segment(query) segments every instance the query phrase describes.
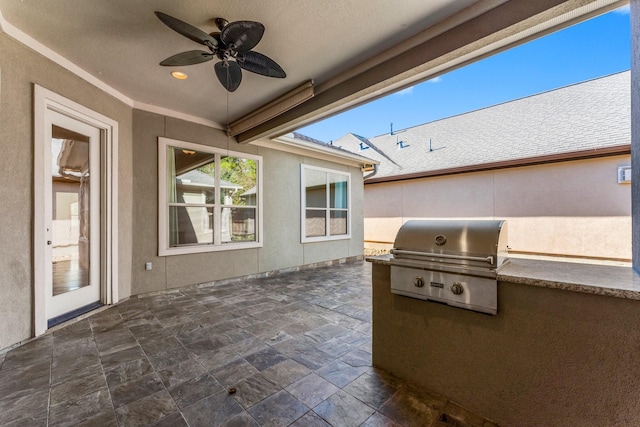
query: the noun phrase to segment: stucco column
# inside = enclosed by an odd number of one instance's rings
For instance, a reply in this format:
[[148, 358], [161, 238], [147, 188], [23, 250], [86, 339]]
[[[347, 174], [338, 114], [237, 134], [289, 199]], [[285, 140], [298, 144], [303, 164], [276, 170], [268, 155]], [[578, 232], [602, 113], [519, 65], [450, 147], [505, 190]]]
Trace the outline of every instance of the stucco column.
[[631, 127], [632, 176], [632, 248], [633, 266], [636, 272], [640, 273], [640, 0], [631, 0], [630, 4], [631, 34]]

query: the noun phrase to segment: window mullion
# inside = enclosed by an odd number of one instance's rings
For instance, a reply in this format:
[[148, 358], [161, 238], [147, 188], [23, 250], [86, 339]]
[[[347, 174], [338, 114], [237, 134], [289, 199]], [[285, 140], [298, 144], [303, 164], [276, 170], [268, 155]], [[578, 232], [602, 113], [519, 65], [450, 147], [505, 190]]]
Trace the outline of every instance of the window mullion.
[[325, 223], [325, 236], [331, 236], [330, 227], [330, 210], [331, 212], [330, 203], [331, 203], [330, 196], [330, 174], [326, 173], [325, 189], [326, 195], [326, 200]]
[[300, 168], [301, 172], [300, 193], [300, 198], [301, 202], [300, 207], [300, 218], [301, 220], [300, 224], [300, 228], [301, 238], [303, 242], [306, 237], [306, 214], [307, 210], [306, 189], [306, 168], [302, 164]]
[[216, 206], [214, 204], [200, 203], [168, 203], [168, 206], [171, 207], [175, 206], [176, 207], [212, 207]]
[[221, 209], [220, 202], [221, 198], [220, 175], [220, 166], [221, 158], [220, 154], [215, 154], [214, 173], [214, 181], [215, 185], [214, 192], [214, 227], [214, 245], [221, 245]]

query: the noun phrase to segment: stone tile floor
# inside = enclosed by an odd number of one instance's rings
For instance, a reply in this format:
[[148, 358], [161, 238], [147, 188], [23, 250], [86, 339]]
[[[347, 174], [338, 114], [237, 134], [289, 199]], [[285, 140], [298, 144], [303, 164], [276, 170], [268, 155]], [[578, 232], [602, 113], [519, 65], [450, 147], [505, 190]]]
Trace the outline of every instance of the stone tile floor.
[[0, 426], [337, 426], [495, 426], [479, 416], [470, 413], [441, 397], [405, 383], [371, 366], [371, 266], [363, 261], [223, 284], [183, 288], [157, 295], [133, 298], [0, 355]]

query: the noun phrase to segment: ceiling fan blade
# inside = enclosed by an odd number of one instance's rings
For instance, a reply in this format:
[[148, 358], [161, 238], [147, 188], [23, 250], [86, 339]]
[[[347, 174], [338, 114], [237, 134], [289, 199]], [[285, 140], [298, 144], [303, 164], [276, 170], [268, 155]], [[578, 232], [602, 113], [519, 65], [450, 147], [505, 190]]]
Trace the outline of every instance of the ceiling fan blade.
[[270, 77], [281, 78], [285, 78], [287, 73], [273, 60], [265, 55], [252, 51], [250, 51], [243, 54], [239, 54], [236, 58], [240, 67], [248, 71]]
[[222, 61], [217, 63], [216, 63], [214, 67], [216, 75], [221, 84], [230, 92], [234, 92], [239, 86], [241, 82], [242, 78], [242, 72], [240, 66], [234, 61]]
[[261, 23], [252, 21], [237, 21], [228, 24], [221, 32], [221, 41], [227, 46], [233, 45], [235, 49], [238, 53], [246, 53], [258, 44], [264, 34], [265, 28]]
[[213, 59], [214, 54], [205, 51], [199, 50], [193, 50], [191, 51], [183, 52], [172, 56], [160, 62], [160, 65], [165, 66], [177, 66], [192, 65], [202, 63]]
[[212, 36], [201, 30], [187, 23], [163, 13], [156, 11], [155, 14], [165, 25], [182, 35], [196, 42], [215, 49], [218, 43]]

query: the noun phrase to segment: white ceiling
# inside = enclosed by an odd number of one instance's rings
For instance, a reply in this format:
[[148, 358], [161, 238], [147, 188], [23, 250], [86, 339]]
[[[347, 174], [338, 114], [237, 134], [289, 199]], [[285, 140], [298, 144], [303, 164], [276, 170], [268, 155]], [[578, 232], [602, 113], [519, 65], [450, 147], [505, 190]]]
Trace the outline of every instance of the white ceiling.
[[[308, 81], [313, 79], [316, 90], [315, 98], [238, 137], [238, 141], [246, 142], [258, 137], [282, 134], [319, 118], [373, 98], [502, 49], [620, 5], [629, 0], [549, 0], [532, 2], [525, 0], [208, 0], [0, 0], [0, 29], [134, 107], [223, 128], [230, 123]], [[263, 23], [266, 28], [263, 38], [253, 50], [266, 55], [279, 63], [288, 75], [285, 79], [270, 78], [244, 71], [240, 88], [229, 95], [218, 81], [213, 70], [214, 61], [179, 68], [190, 76], [182, 81], [171, 78], [170, 72], [177, 68], [159, 66], [161, 61], [177, 53], [205, 47], [171, 30], [155, 16], [154, 11], [161, 11], [207, 32], [218, 31], [213, 20], [218, 16], [230, 21], [251, 20]]]
[[[0, 0], [0, 11], [5, 23], [26, 34], [138, 104], [162, 108], [223, 125], [311, 79], [320, 84], [368, 59], [466, 7], [477, 0], [404, 0], [400, 2], [372, 0], [242, 0], [193, 0], [187, 1], [157, 0]], [[263, 40], [253, 49], [272, 58], [288, 73], [286, 79], [274, 79], [243, 71], [243, 80], [238, 90], [228, 95], [217, 80], [213, 71], [215, 61], [179, 68], [188, 74], [188, 80], [178, 81], [168, 74], [176, 68], [158, 66], [159, 62], [173, 54], [204, 47], [172, 31], [154, 15], [153, 11], [161, 11], [193, 25], [207, 32], [217, 31], [213, 18], [223, 17], [230, 21], [251, 20], [262, 22], [266, 28]]]

